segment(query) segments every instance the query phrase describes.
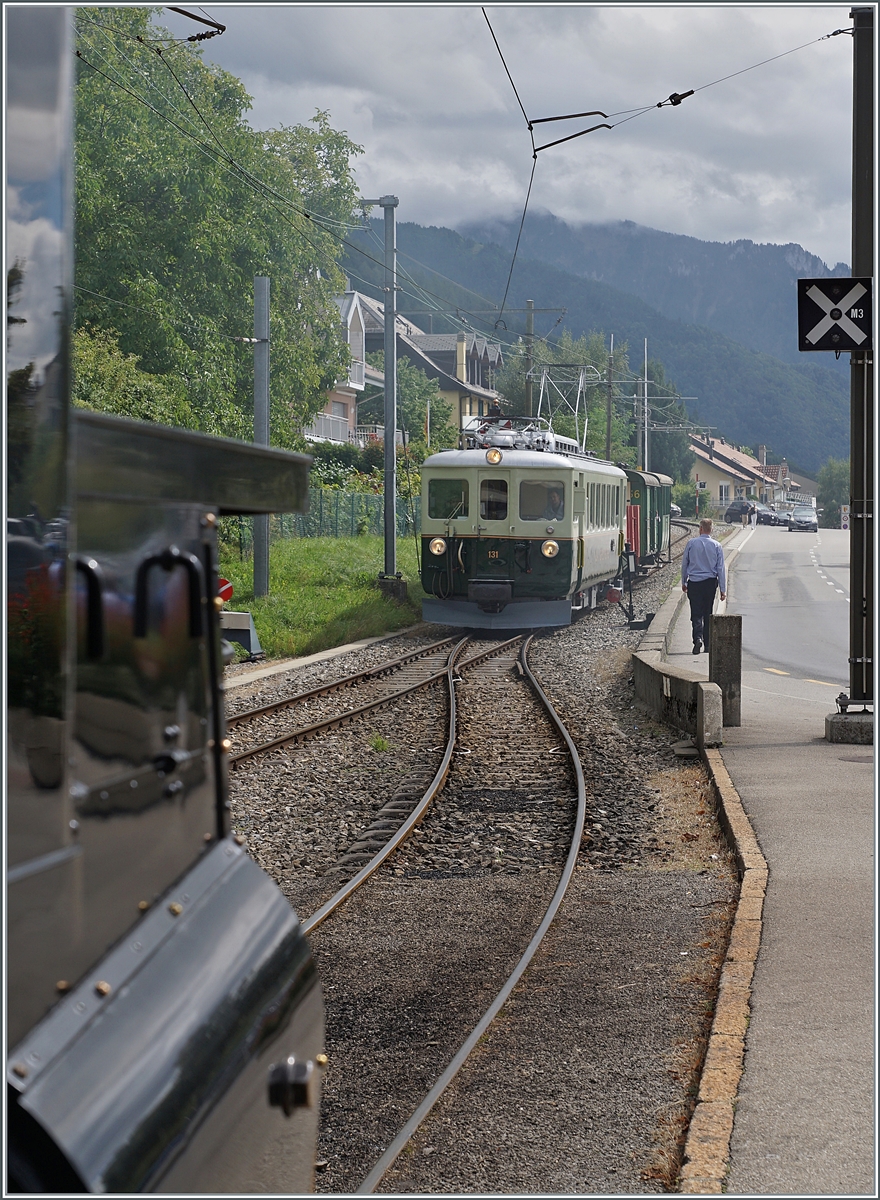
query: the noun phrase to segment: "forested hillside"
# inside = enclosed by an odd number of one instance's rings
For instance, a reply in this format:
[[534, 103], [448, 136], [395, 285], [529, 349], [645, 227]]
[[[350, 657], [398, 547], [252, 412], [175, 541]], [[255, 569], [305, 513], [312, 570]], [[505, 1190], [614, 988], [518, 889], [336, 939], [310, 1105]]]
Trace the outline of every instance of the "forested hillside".
[[[603, 282], [640, 298], [669, 317], [711, 328], [754, 350], [762, 351], [789, 363], [801, 365], [806, 357], [798, 351], [796, 289], [797, 278], [849, 275], [849, 268], [841, 262], [832, 268], [797, 244], [775, 245], [742, 240], [730, 243], [708, 242], [692, 237], [658, 231], [628, 221], [571, 225], [549, 214], [528, 214], [523, 230], [519, 251], [529, 258], [555, 266], [578, 276]], [[512, 248], [518, 232], [518, 222], [491, 222], [460, 228], [463, 236]], [[815, 365], [834, 367], [832, 355], [820, 355]]]
[[[789, 365], [768, 354], [754, 351], [711, 329], [671, 318], [636, 297], [602, 282], [585, 279], [519, 254], [506, 307], [520, 310], [530, 298], [538, 308], [565, 306], [564, 326], [574, 338], [597, 331], [628, 342], [634, 362], [639, 356], [632, 350], [648, 338], [650, 358], [660, 361], [682, 395], [699, 397], [687, 403], [688, 414], [739, 444], [762, 443], [813, 472], [830, 456], [845, 457], [849, 454], [849, 398], [847, 381], [820, 367]], [[488, 307], [485, 298], [500, 304], [510, 265], [510, 251], [492, 243], [480, 243], [449, 230], [404, 223], [397, 228], [401, 267], [424, 287], [469, 311]], [[377, 282], [380, 269], [361, 255], [348, 253], [345, 268], [364, 280]], [[525, 327], [523, 315], [509, 313], [503, 318], [508, 330], [521, 335]], [[556, 318], [553, 314], [536, 317], [536, 333], [548, 333]], [[399, 302], [403, 311], [428, 307], [403, 293]], [[469, 318], [491, 333], [495, 319], [489, 314]], [[362, 244], [372, 255], [376, 244], [365, 237]], [[451, 327], [434, 318], [434, 331]], [[456, 281], [451, 286], [441, 275]]]

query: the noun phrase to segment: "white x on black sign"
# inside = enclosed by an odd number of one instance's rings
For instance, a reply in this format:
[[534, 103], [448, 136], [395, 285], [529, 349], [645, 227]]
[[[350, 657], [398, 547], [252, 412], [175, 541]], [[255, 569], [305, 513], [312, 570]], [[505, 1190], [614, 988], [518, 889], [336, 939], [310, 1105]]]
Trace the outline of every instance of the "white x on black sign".
[[798, 280], [798, 304], [799, 348], [803, 350], [866, 350], [871, 348], [872, 305], [871, 280], [849, 279]]

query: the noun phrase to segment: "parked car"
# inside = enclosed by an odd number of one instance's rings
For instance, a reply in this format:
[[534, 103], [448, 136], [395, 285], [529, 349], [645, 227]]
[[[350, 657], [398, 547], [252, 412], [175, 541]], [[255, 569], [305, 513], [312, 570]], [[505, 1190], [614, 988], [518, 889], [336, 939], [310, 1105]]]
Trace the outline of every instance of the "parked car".
[[757, 510], [757, 523], [767, 525], [777, 525], [786, 524], [787, 522], [768, 506], [760, 501], [755, 502]]
[[670, 507], [670, 517], [674, 519], [675, 518], [680, 518], [682, 514], [682, 509], [676, 504], [671, 502]]
[[741, 522], [743, 514], [747, 514], [753, 502], [746, 499], [735, 499], [729, 506], [725, 512], [724, 517], [724, 521], [728, 523], [737, 523]]
[[806, 505], [800, 505], [795, 507], [788, 519], [788, 527], [789, 531], [803, 530], [817, 532], [818, 530], [818, 524], [816, 511], [810, 506]]

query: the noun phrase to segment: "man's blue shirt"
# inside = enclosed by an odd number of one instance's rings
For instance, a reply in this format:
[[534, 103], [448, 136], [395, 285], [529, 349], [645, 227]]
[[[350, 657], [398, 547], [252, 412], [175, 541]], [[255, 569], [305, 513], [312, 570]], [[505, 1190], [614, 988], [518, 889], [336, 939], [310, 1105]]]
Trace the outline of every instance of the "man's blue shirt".
[[684, 585], [690, 580], [694, 582], [717, 577], [720, 591], [726, 592], [726, 582], [724, 556], [721, 544], [708, 534], [702, 534], [688, 542], [682, 561], [681, 579]]

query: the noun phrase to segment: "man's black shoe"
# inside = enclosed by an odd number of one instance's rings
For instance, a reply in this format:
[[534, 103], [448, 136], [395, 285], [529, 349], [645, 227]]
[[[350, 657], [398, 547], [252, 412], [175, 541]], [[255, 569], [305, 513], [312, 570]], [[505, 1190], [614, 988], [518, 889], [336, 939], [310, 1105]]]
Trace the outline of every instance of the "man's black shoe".
[[695, 640], [693, 646], [693, 650], [692, 652], [695, 656], [701, 652], [701, 644], [699, 640]]

